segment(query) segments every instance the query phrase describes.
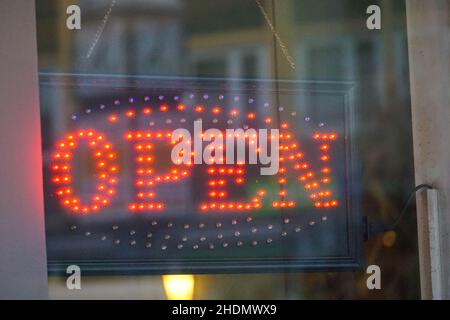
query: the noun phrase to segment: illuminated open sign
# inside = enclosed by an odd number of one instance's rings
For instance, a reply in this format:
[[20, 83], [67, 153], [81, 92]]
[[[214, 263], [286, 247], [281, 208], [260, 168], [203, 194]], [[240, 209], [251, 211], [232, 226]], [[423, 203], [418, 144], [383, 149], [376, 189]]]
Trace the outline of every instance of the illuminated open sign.
[[358, 266], [360, 249], [359, 217], [352, 165], [352, 97], [350, 84], [292, 82], [133, 78], [41, 75], [46, 211], [49, 263], [51, 271], [61, 271], [69, 263], [80, 263], [87, 272], [157, 272], [231, 272], [284, 269], [352, 268]]

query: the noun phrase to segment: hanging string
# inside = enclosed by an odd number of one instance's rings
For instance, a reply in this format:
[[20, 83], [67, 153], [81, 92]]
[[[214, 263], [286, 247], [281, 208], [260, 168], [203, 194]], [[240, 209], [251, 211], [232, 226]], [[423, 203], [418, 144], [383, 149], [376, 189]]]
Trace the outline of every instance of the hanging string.
[[296, 68], [295, 62], [290, 54], [288, 49], [277, 32], [268, 15], [259, 0], [255, 0], [255, 1], [261, 12], [268, 26], [276, 40], [282, 52], [289, 64], [292, 69]]
[[98, 29], [96, 33], [93, 41], [86, 56], [87, 59], [89, 59], [99, 40], [102, 35], [109, 18], [110, 14], [111, 14], [112, 10], [116, 3], [116, 0], [112, 0], [109, 7], [102, 20], [102, 22]]

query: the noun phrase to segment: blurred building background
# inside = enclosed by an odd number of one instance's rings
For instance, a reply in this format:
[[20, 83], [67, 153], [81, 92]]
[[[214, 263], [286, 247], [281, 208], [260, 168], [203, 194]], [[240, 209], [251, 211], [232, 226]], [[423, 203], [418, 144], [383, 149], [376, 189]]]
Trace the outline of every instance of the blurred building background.
[[[260, 0], [156, 0], [98, 1], [38, 0], [36, 4], [40, 72], [229, 78], [354, 81], [357, 85], [356, 105], [358, 109], [358, 154], [362, 171], [363, 215], [388, 222], [395, 217], [414, 185], [405, 2], [385, 0]], [[411, 208], [397, 230], [374, 237], [364, 244], [366, 264], [379, 264], [383, 271], [383, 291], [369, 291], [366, 287], [366, 275], [362, 272], [338, 272], [261, 274], [195, 275], [194, 298], [204, 299], [255, 298], [259, 299], [300, 298], [420, 298], [415, 210]], [[165, 298], [161, 276], [83, 278], [84, 288], [77, 293], [65, 290], [65, 279], [51, 277], [49, 281], [51, 298]], [[72, 96], [62, 95], [52, 98], [64, 105], [59, 114], [42, 108], [42, 116], [69, 121], [71, 112], [78, 111]], [[371, 31], [366, 28], [366, 7], [377, 3], [382, 9], [382, 31]], [[66, 7], [71, 4], [79, 4], [82, 14], [82, 29], [70, 31], [66, 27]], [[280, 38], [288, 51], [281, 49], [276, 37]], [[275, 38], [267, 19], [271, 21], [277, 33]], [[98, 31], [104, 27], [101, 36], [97, 39]], [[112, 12], [104, 20], [109, 7]]]

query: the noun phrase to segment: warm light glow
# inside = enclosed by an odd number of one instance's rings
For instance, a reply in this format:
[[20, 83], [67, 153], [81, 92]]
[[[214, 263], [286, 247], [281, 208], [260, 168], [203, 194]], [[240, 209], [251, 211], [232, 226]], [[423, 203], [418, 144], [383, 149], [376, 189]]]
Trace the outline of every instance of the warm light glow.
[[163, 275], [162, 277], [164, 289], [168, 300], [192, 300], [194, 295], [194, 291], [195, 281], [193, 275]]

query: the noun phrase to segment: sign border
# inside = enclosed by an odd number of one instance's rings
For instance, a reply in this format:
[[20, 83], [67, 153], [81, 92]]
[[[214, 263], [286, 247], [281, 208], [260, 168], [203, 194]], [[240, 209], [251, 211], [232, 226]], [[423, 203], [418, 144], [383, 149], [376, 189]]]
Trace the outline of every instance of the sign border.
[[123, 275], [178, 274], [251, 273], [333, 271], [346, 271], [362, 269], [363, 265], [362, 251], [363, 235], [362, 229], [363, 225], [359, 202], [359, 195], [354, 186], [358, 185], [359, 169], [356, 159], [356, 149], [353, 134], [356, 128], [356, 112], [354, 104], [355, 82], [342, 81], [301, 81], [279, 80], [249, 80], [239, 79], [168, 77], [128, 76], [116, 75], [99, 75], [39, 73], [39, 84], [41, 91], [43, 85], [82, 86], [99, 86], [140, 90], [148, 87], [152, 84], [156, 85], [158, 89], [171, 89], [178, 82], [184, 90], [218, 89], [225, 89], [224, 84], [232, 82], [244, 84], [235, 92], [244, 93], [248, 90], [255, 90], [262, 84], [266, 93], [274, 93], [295, 94], [299, 92], [318, 93], [341, 96], [344, 102], [345, 126], [346, 185], [347, 229], [348, 254], [344, 256], [336, 256], [312, 258], [254, 258], [243, 260], [226, 259], [213, 261], [204, 259], [174, 259], [157, 261], [153, 259], [149, 261], [140, 259], [91, 261], [69, 260], [48, 260], [48, 275], [58, 275], [65, 274], [68, 265], [77, 264], [82, 270], [84, 275]]

